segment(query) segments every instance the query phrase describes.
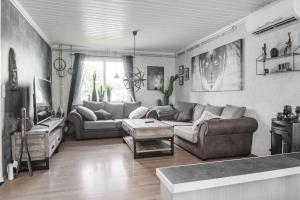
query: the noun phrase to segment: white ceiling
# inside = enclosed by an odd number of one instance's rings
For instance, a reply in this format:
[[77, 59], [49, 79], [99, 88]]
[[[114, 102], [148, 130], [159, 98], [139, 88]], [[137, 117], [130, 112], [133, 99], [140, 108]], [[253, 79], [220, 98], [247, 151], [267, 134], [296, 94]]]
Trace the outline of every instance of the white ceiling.
[[175, 52], [196, 41], [246, 16], [266, 4], [275, 0], [17, 0], [38, 26], [47, 36], [54, 43], [71, 44], [77, 46], [81, 46], [98, 49], [121, 50], [128, 50], [133, 48], [132, 30], [139, 29], [140, 31], [137, 37], [137, 50], [144, 51]]

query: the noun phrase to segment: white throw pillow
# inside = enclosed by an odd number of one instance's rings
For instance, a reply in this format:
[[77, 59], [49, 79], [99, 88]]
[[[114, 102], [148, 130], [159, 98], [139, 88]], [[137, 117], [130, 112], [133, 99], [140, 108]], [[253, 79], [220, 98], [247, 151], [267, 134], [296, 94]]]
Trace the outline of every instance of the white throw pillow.
[[129, 114], [129, 118], [132, 119], [140, 119], [144, 117], [147, 113], [149, 110], [147, 107], [144, 107], [142, 106], [138, 108], [133, 111]]
[[225, 119], [223, 117], [216, 115], [215, 115], [208, 111], [204, 111], [199, 119], [194, 122], [192, 128], [193, 131], [198, 132], [200, 123], [204, 121], [209, 120], [215, 118], [221, 118]]

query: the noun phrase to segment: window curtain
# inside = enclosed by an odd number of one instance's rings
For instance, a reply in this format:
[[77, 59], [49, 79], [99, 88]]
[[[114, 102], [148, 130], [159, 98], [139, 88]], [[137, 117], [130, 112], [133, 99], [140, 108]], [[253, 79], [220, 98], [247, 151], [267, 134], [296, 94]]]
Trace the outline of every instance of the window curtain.
[[129, 92], [131, 100], [131, 101], [135, 102], [136, 100], [134, 88], [134, 82], [132, 81], [133, 75], [133, 56], [124, 56], [122, 57], [124, 69], [124, 73], [127, 74], [128, 78], [130, 79], [128, 83]]
[[83, 67], [85, 58], [85, 55], [77, 53], [75, 53], [74, 57], [73, 72], [71, 82], [69, 97], [68, 104], [68, 108], [67, 112], [68, 114], [71, 112], [73, 104], [78, 104], [78, 100], [80, 96], [80, 90], [82, 82]]

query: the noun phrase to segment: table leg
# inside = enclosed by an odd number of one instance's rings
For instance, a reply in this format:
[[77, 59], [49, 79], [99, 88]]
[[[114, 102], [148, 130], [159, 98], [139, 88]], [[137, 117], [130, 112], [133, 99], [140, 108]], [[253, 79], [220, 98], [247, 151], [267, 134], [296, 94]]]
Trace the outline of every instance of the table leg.
[[133, 143], [134, 147], [133, 145], [134, 153], [134, 159], [138, 158], [137, 157], [136, 148], [136, 143], [135, 139], [133, 139]]
[[171, 139], [171, 154], [174, 155], [174, 135]]

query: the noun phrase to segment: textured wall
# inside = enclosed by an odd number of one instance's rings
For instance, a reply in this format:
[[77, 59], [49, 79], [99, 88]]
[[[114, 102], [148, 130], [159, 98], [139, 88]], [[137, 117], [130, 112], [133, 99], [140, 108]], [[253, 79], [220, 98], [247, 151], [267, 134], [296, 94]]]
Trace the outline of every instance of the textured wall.
[[[2, 41], [1, 50], [2, 60], [1, 64], [2, 80], [2, 84], [6, 84], [8, 80], [8, 58], [9, 48], [14, 48], [16, 55], [16, 62], [18, 69], [19, 85], [31, 88], [30, 89], [30, 96], [29, 109], [30, 117], [33, 117], [32, 87], [34, 76], [43, 78], [47, 78], [51, 76], [51, 57], [52, 55], [50, 46], [46, 43], [19, 12], [10, 2], [9, 0], [2, 0], [1, 15], [1, 37]], [[1, 122], [5, 122], [4, 126], [1, 127], [2, 133], [3, 157], [3, 168], [5, 172], [7, 162], [10, 162], [11, 158], [10, 135], [14, 130], [17, 122], [15, 118], [12, 100], [14, 100], [11, 92], [6, 88], [6, 97], [2, 101], [2, 109], [6, 112], [1, 114]]]
[[[246, 115], [251, 116], [257, 119], [259, 123], [258, 131], [254, 134], [252, 153], [259, 155], [265, 155], [269, 154], [270, 142], [270, 131], [271, 118], [276, 116], [276, 113], [282, 111], [284, 105], [291, 105], [295, 108], [296, 105], [300, 105], [300, 85], [299, 72], [274, 74], [265, 76], [257, 76], [255, 71], [256, 67], [256, 59], [261, 53], [261, 48], [265, 42], [268, 48], [268, 55], [272, 47], [282, 48], [288, 40], [287, 33], [292, 32], [293, 41], [295, 45], [300, 45], [300, 24], [294, 25], [258, 36], [251, 35], [246, 32], [244, 25], [240, 25], [236, 31], [219, 38], [194, 50], [187, 55], [180, 56], [176, 60], [176, 67], [183, 64], [188, 67], [191, 67], [191, 57], [236, 40], [241, 38], [244, 39], [244, 89], [243, 91], [225, 92], [191, 92], [191, 85], [192, 81], [185, 82], [185, 86], [176, 86], [176, 100], [181, 100], [186, 101], [203, 103], [204, 104], [209, 103], [215, 105], [222, 105], [231, 104], [243, 106], [247, 106], [247, 111]], [[300, 57], [297, 57], [296, 62], [297, 69], [300, 69]], [[279, 63], [272, 63], [275, 65]], [[286, 62], [284, 59], [282, 62]]]

